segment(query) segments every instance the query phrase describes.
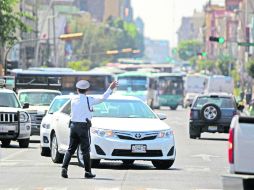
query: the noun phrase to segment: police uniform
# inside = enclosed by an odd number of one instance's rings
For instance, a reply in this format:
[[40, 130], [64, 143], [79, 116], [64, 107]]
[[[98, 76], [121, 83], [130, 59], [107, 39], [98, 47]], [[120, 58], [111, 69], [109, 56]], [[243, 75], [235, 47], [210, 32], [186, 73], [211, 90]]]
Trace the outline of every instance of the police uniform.
[[[62, 168], [62, 177], [68, 178], [67, 172], [68, 166], [72, 156], [75, 152], [79, 144], [80, 144], [84, 162], [85, 168], [85, 178], [91, 178], [96, 176], [91, 173], [90, 149], [90, 128], [88, 124], [92, 117], [91, 109], [93, 105], [98, 104], [102, 102], [109, 97], [112, 91], [109, 87], [106, 92], [99, 98], [89, 97], [84, 94], [79, 94], [71, 100], [71, 110], [70, 133], [70, 138], [69, 147], [64, 157]], [[76, 85], [77, 89], [88, 89], [90, 86], [89, 82], [84, 80], [80, 80]]]

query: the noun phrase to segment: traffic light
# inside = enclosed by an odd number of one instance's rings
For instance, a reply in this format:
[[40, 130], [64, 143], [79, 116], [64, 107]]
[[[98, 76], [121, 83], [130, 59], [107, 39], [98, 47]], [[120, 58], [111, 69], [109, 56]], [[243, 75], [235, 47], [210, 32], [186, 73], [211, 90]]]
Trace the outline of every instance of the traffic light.
[[218, 37], [211, 36], [209, 37], [209, 41], [219, 42], [217, 43], [222, 44], [226, 41], [225, 40], [223, 37]]
[[197, 55], [199, 56], [206, 57], [207, 55], [207, 53], [205, 52], [198, 52]]

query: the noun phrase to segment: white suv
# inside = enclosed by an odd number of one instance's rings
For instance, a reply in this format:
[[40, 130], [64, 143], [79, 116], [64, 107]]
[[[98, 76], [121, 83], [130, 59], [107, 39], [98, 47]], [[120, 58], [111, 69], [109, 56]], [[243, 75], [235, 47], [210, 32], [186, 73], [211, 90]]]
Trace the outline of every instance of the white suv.
[[[2, 147], [6, 147], [10, 145], [11, 140], [16, 140], [19, 142], [19, 146], [22, 148], [27, 148], [29, 145], [31, 130], [31, 121], [30, 117], [28, 113], [22, 109], [21, 105], [17, 98], [15, 93], [13, 91], [6, 89], [0, 88], [0, 140], [2, 144]], [[22, 107], [24, 108], [28, 108], [30, 104], [26, 104]]]
[[39, 135], [40, 133], [40, 126], [42, 119], [45, 115], [52, 101], [57, 95], [61, 95], [61, 92], [56, 90], [42, 89], [24, 89], [18, 91], [18, 98], [21, 104], [24, 105], [25, 103], [29, 103], [29, 109], [27, 109], [27, 111], [30, 115], [32, 124], [31, 135]]

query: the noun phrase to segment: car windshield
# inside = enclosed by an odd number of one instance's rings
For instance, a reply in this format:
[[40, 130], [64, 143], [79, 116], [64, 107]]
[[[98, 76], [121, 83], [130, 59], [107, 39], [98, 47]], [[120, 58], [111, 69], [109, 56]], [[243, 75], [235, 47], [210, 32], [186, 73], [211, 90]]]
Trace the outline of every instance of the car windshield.
[[136, 76], [138, 77], [121, 77], [118, 79], [119, 85], [118, 90], [122, 90], [139, 91], [143, 91], [147, 90], [147, 82], [146, 77], [140, 77]]
[[194, 105], [194, 108], [202, 108], [205, 104], [209, 103], [216, 104], [218, 107], [223, 108], [235, 108], [234, 100], [232, 98], [228, 97], [198, 97]]
[[60, 109], [69, 99], [70, 98], [62, 98], [60, 99], [55, 99], [49, 109], [48, 113], [51, 114], [52, 114]]
[[16, 97], [13, 93], [0, 93], [0, 107], [7, 107], [20, 108], [20, 105], [17, 98]]
[[129, 101], [125, 100], [106, 100], [106, 101], [100, 104], [94, 106], [93, 109], [94, 110], [93, 115], [95, 117], [104, 117], [123, 118], [156, 118], [156, 115], [151, 111], [147, 105], [140, 101], [130, 100]]
[[56, 92], [23, 92], [19, 94], [19, 99], [22, 105], [25, 103], [29, 103], [29, 105], [34, 106], [49, 106], [52, 101], [55, 97], [56, 96], [60, 94]]

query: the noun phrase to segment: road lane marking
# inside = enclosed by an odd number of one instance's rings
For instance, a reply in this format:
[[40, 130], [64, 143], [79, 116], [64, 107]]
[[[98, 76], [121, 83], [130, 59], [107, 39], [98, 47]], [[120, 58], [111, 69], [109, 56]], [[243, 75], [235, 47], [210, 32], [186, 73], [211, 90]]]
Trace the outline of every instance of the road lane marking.
[[212, 170], [208, 167], [204, 166], [187, 166], [187, 168], [186, 166], [184, 170], [191, 172], [209, 172]]
[[205, 154], [197, 154], [199, 155], [194, 155], [190, 157], [195, 157], [199, 158], [199, 157], [203, 159], [204, 161], [208, 161], [208, 162], [212, 161], [211, 158], [220, 158], [220, 156], [217, 156]]

